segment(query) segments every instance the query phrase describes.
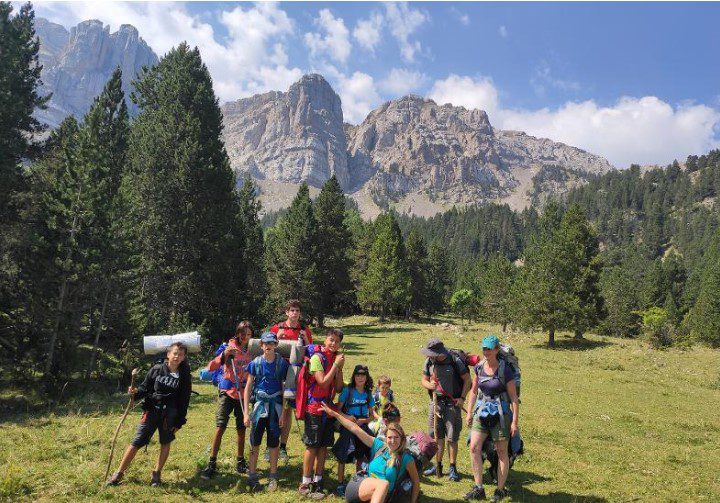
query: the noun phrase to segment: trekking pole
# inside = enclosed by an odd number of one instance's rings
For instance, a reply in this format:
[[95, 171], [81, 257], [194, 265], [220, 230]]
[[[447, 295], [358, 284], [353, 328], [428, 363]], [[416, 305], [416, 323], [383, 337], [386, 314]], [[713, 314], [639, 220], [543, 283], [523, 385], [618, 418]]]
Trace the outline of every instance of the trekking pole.
[[433, 434], [436, 441], [437, 441], [437, 423], [438, 419], [437, 402], [437, 395], [434, 391], [433, 394]]
[[[110, 455], [106, 469], [105, 475], [103, 480], [103, 484], [107, 479], [111, 468], [114, 451], [118, 435], [123, 424], [130, 410], [134, 404], [134, 394], [132, 394], [125, 409], [122, 417], [115, 431], [111, 444], [111, 448]], [[139, 371], [139, 368], [134, 368], [131, 372], [131, 377], [130, 388], [134, 387], [135, 378]]]

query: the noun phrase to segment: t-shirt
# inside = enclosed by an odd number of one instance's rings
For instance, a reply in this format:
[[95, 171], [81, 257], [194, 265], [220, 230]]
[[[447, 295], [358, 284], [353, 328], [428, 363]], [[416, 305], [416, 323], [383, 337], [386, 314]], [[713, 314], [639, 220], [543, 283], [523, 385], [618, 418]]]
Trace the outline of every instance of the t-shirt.
[[[301, 333], [305, 332], [303, 336], [304, 345], [312, 344], [313, 340], [311, 331], [309, 327], [303, 327], [301, 324], [296, 327], [289, 327], [286, 322], [273, 325], [270, 329], [271, 333], [278, 334], [278, 340], [299, 340]], [[279, 333], [282, 328], [282, 334]]]
[[277, 377], [276, 366], [279, 365], [281, 366], [279, 375], [284, 379], [290, 364], [283, 358], [276, 354], [274, 362], [269, 362], [262, 356], [260, 365], [256, 365], [256, 360], [251, 361], [247, 367], [248, 374], [253, 375], [255, 379], [254, 386], [254, 390], [260, 390], [270, 395], [274, 394], [282, 390], [282, 383]]
[[[373, 406], [377, 408], [375, 409], [381, 412], [386, 404], [392, 402], [390, 398], [393, 391], [389, 390], [387, 395], [383, 396], [381, 393], [377, 393], [378, 399], [378, 400]], [[373, 398], [373, 403], [374, 401], [374, 396]]]
[[[391, 462], [389, 467], [387, 462], [391, 457], [389, 448], [385, 448], [385, 442], [379, 438], [375, 438], [371, 450], [371, 461], [368, 468], [368, 474], [370, 475], [389, 482], [388, 494], [392, 493], [396, 482], [404, 473], [408, 464], [413, 461], [412, 455], [407, 451], [403, 453], [399, 467], [394, 466]], [[384, 451], [376, 457], [376, 453], [384, 448]]]
[[[330, 366], [326, 370], [323, 366], [323, 361], [319, 354], [315, 353], [310, 359], [309, 365], [309, 369], [310, 373], [314, 375], [315, 372], [320, 371], [326, 372], [326, 373], [330, 371]], [[314, 415], [319, 415], [323, 414], [322, 408], [320, 402], [309, 402], [307, 408], [307, 412]], [[327, 402], [331, 403], [333, 396], [327, 398]]]
[[343, 411], [347, 414], [357, 418], [367, 418], [369, 415], [369, 408], [375, 407], [375, 402], [371, 393], [361, 392], [354, 388], [352, 389], [352, 393], [348, 401], [348, 395], [349, 387], [345, 386], [340, 394], [338, 401], [341, 405], [346, 403]]
[[323, 361], [319, 354], [315, 354], [310, 358], [309, 371], [313, 374], [318, 371], [322, 371], [327, 372], [323, 366]]
[[[449, 353], [444, 361], [433, 361], [427, 357], [424, 368], [424, 375], [431, 378], [435, 374], [442, 388], [446, 393], [454, 398], [460, 398], [462, 393], [463, 386], [462, 375], [467, 374], [469, 371], [466, 365], [457, 357]], [[437, 392], [438, 396], [447, 396], [442, 393]]]
[[507, 383], [514, 380], [514, 373], [510, 365], [505, 362], [504, 382], [500, 379], [499, 374], [500, 365], [504, 365], [500, 361], [498, 368], [492, 376], [489, 376], [485, 371], [484, 365], [479, 365], [477, 369], [476, 382], [481, 393], [485, 396], [495, 397], [505, 392], [507, 388]]

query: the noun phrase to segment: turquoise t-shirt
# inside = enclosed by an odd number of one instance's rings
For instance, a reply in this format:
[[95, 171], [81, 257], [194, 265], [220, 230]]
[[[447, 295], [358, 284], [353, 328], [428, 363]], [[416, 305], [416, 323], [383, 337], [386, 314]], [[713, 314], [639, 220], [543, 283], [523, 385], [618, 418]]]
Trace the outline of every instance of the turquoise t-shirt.
[[348, 401], [348, 392], [349, 388], [345, 385], [338, 399], [338, 403], [343, 404], [347, 403], [344, 408], [344, 412], [349, 415], [359, 418], [365, 418], [369, 417], [369, 409], [375, 407], [375, 402], [372, 394], [364, 392], [360, 392], [353, 387], [350, 399]]
[[371, 461], [368, 468], [368, 474], [382, 480], [387, 480], [389, 483], [388, 493], [392, 493], [396, 482], [400, 476], [404, 473], [408, 464], [413, 461], [412, 455], [407, 452], [403, 453], [399, 469], [392, 465], [388, 466], [388, 461], [390, 458], [389, 448], [376, 457], [375, 456], [378, 451], [384, 448], [385, 444], [381, 439], [376, 438], [371, 448]]

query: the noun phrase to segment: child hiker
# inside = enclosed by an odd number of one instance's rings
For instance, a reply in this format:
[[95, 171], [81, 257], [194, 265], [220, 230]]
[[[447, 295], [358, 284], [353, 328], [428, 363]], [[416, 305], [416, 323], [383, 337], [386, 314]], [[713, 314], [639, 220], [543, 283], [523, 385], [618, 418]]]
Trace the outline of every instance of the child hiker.
[[376, 415], [380, 415], [387, 403], [394, 403], [394, 394], [391, 388], [392, 382], [390, 378], [386, 375], [382, 375], [378, 378], [377, 387], [373, 395], [375, 405]]
[[[278, 465], [280, 434], [283, 423], [282, 406], [283, 382], [290, 364], [275, 352], [278, 342], [276, 335], [270, 332], [265, 332], [261, 337], [261, 346], [264, 353], [250, 362], [247, 367], [247, 381], [244, 393], [244, 415], [246, 427], [252, 425], [250, 441], [251, 447], [250, 463], [248, 475], [248, 484], [251, 491], [256, 491], [262, 488], [257, 472], [257, 465], [260, 445], [262, 441], [263, 434], [266, 434], [266, 444], [270, 454], [270, 470], [267, 491], [276, 491], [278, 484]], [[249, 403], [254, 395], [254, 404], [251, 414], [249, 410]]]
[[[297, 341], [304, 346], [313, 343], [312, 334], [309, 327], [307, 327], [300, 322], [301, 314], [301, 302], [295, 298], [287, 301], [285, 308], [286, 321], [273, 325], [269, 331], [277, 335], [278, 340], [290, 340]], [[292, 423], [292, 419], [293, 411], [296, 406], [294, 399], [289, 399], [285, 401], [283, 410], [284, 426], [281, 433], [280, 448], [280, 459], [284, 461], [288, 460], [287, 447], [287, 443]]]
[[[374, 409], [375, 403], [372, 395], [373, 381], [367, 366], [357, 365], [354, 370], [348, 385], [344, 387], [339, 396], [337, 404], [341, 413], [347, 416], [367, 433], [371, 434], [368, 424], [375, 418]], [[339, 437], [332, 450], [338, 461], [338, 485], [335, 494], [344, 498], [346, 489], [345, 478], [345, 464], [356, 461], [356, 470], [360, 470], [361, 464], [368, 461], [369, 449], [366, 445], [359, 441], [353, 433], [341, 426]]]
[[400, 411], [394, 403], [388, 401], [383, 408], [381, 418], [369, 424], [369, 428], [373, 435], [384, 440], [388, 425], [393, 424], [400, 425], [401, 417]]
[[306, 447], [303, 458], [303, 470], [302, 481], [298, 490], [302, 496], [308, 496], [318, 499], [324, 497], [323, 484], [322, 480], [328, 447], [332, 446], [334, 442], [334, 420], [325, 413], [321, 407], [323, 403], [331, 404], [336, 390], [343, 387], [342, 368], [344, 364], [344, 354], [337, 354], [341, 348], [344, 333], [337, 329], [330, 329], [326, 333], [325, 344], [320, 348], [320, 352], [313, 355], [309, 361], [310, 382], [306, 405], [303, 440]]
[[236, 470], [240, 475], [247, 472], [247, 462], [244, 456], [246, 428], [243, 415], [242, 396], [246, 382], [246, 367], [250, 360], [250, 355], [248, 349], [248, 342], [253, 334], [252, 328], [249, 322], [243, 321], [238, 324], [234, 336], [227, 342], [225, 350], [208, 364], [208, 370], [213, 371], [222, 368], [222, 376], [218, 383], [219, 398], [216, 414], [216, 430], [212, 443], [210, 457], [207, 467], [200, 472], [201, 478], [210, 479], [216, 472], [216, 462], [223, 435], [226, 431], [231, 411], [234, 415], [237, 434], [237, 455]]
[[159, 431], [160, 450], [158, 459], [151, 477], [151, 486], [161, 485], [161, 471], [169, 456], [171, 442], [175, 439], [175, 433], [185, 424], [191, 391], [191, 380], [190, 369], [185, 360], [188, 347], [177, 341], [169, 347], [166, 355], [167, 361], [154, 365], [149, 371], [145, 379], [137, 388], [129, 386], [128, 395], [134, 395], [135, 400], [144, 399], [143, 408], [144, 412], [134, 438], [126, 450], [117, 471], [108, 480], [107, 485], [119, 485], [125, 472], [132, 462], [139, 449], [148, 444], [155, 431]]

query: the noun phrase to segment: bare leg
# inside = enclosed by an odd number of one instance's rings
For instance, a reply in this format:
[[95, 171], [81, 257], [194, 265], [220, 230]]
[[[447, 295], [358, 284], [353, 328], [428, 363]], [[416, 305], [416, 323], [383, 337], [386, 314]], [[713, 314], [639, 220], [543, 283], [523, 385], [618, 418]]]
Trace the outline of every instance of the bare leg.
[[155, 471], [157, 472], [161, 472], [169, 456], [171, 446], [171, 442], [166, 444], [161, 444], [157, 464], [156, 462]]
[[471, 441], [470, 445], [471, 461], [475, 485], [482, 488], [482, 470], [483, 466], [482, 455], [482, 446], [488, 434], [475, 431], [471, 431]]
[[260, 447], [259, 445], [257, 446], [251, 446], [250, 458], [249, 465], [249, 473], [257, 473], [257, 463], [259, 455]]
[[126, 450], [121, 461], [118, 471], [124, 473], [130, 465], [139, 449], [139, 448], [129, 445]]
[[276, 448], [271, 448], [269, 449], [270, 457], [270, 473], [273, 474], [277, 474], [277, 470], [279, 454], [279, 447], [274, 447]]
[[286, 445], [288, 440], [292, 424], [293, 414], [293, 409], [289, 408], [284, 408], [282, 413], [284, 420], [284, 425], [281, 430], [281, 434], [280, 441], [281, 445]]
[[369, 478], [364, 479], [360, 485], [358, 493], [359, 497], [362, 501], [368, 501], [372, 503], [383, 503], [387, 497], [389, 486], [389, 482], [385, 480], [368, 477]]
[[242, 428], [237, 430], [237, 457], [244, 457], [245, 450], [246, 428]]
[[338, 462], [338, 481], [341, 485], [342, 484], [344, 483], [345, 473], [345, 464], [343, 463]]
[[504, 489], [507, 480], [509, 469], [508, 442], [507, 440], [495, 441], [495, 447], [498, 457], [499, 464], [498, 471], [498, 483], [497, 485], [498, 489]]
[[448, 446], [449, 460], [450, 464], [455, 464], [456, 462], [458, 450], [458, 442], [448, 442]]
[[315, 476], [322, 476], [324, 471], [325, 463], [327, 455], [327, 447], [317, 448], [317, 457], [315, 463]]
[[444, 454], [445, 440], [446, 439], [437, 439], [438, 449], [436, 456], [436, 459], [437, 463], [442, 463], [442, 459]]
[[226, 429], [225, 427], [218, 427], [213, 438], [211, 449], [210, 457], [216, 458], [220, 448], [221, 444], [222, 438]]
[[313, 473], [313, 468], [316, 462], [316, 459], [318, 455], [318, 448], [306, 448], [304, 453], [303, 460], [303, 477], [312, 477]]

